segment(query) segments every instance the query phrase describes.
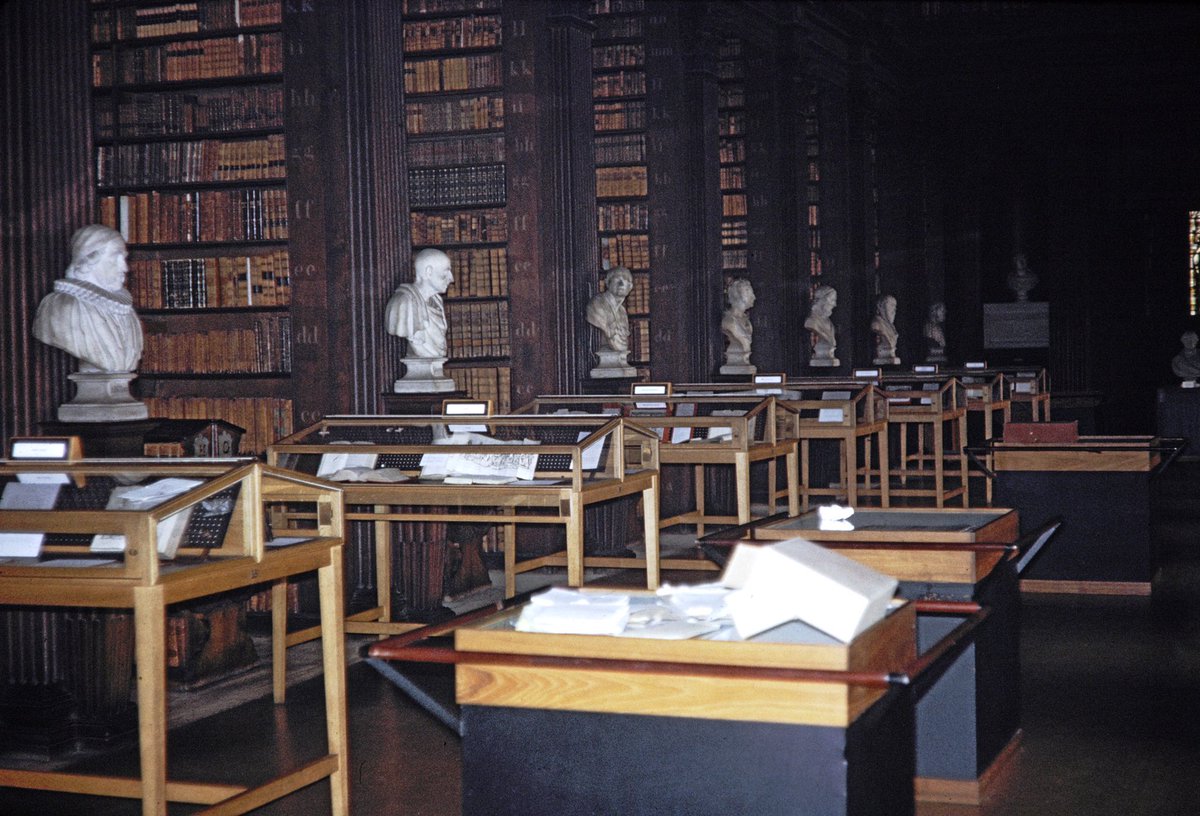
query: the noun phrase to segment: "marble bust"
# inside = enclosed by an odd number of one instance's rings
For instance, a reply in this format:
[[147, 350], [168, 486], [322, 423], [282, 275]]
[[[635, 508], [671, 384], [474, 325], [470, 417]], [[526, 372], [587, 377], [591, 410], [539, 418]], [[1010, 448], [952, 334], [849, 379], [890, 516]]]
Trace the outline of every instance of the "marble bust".
[[896, 345], [898, 338], [898, 333], [894, 324], [897, 306], [897, 299], [891, 295], [881, 295], [876, 301], [876, 313], [871, 322], [871, 330], [875, 336], [875, 356], [873, 360], [873, 365], [890, 365], [899, 364], [900, 360], [896, 355]]
[[447, 356], [447, 320], [442, 296], [454, 279], [450, 257], [444, 252], [433, 247], [418, 252], [414, 258], [414, 282], [399, 284], [386, 305], [386, 328], [389, 333], [407, 340], [407, 351], [402, 361], [406, 369], [405, 376], [395, 382], [394, 390], [399, 393], [453, 391], [454, 381], [444, 376], [443, 366]]
[[1172, 372], [1182, 380], [1195, 380], [1200, 378], [1200, 353], [1197, 349], [1198, 337], [1197, 333], [1189, 330], [1183, 333], [1181, 337], [1182, 349], [1174, 357], [1171, 362]]
[[120, 233], [106, 226], [95, 224], [77, 230], [71, 241], [72, 258], [63, 279], [55, 282], [53, 291], [40, 302], [32, 329], [35, 337], [45, 343], [63, 350], [79, 360], [80, 371], [131, 372], [135, 370], [143, 352], [143, 329], [132, 304], [132, 296], [124, 286], [128, 268], [126, 244]]
[[813, 345], [809, 365], [815, 367], [835, 367], [840, 364], [835, 355], [837, 345], [836, 330], [831, 318], [833, 311], [837, 304], [837, 292], [833, 287], [822, 284], [815, 289], [809, 315], [805, 320], [804, 325], [812, 334]]
[[736, 278], [729, 283], [726, 289], [727, 308], [722, 316], [720, 328], [727, 341], [725, 352], [725, 362], [720, 369], [721, 374], [754, 374], [758, 369], [749, 361], [753, 336], [753, 327], [747, 311], [754, 306], [756, 296], [751, 282], [744, 278]]
[[142, 355], [144, 342], [142, 326], [134, 308], [131, 293], [124, 287], [128, 269], [126, 244], [120, 232], [104, 225], [92, 224], [79, 229], [70, 240], [71, 260], [63, 278], [55, 282], [53, 290], [40, 301], [32, 326], [34, 337], [75, 357], [79, 364], [78, 372], [68, 376], [78, 387], [75, 399], [59, 407], [58, 416], [61, 421], [119, 421], [147, 418], [146, 406], [129, 395], [129, 388]]
[[624, 302], [633, 288], [632, 273], [626, 267], [618, 266], [612, 268], [606, 273], [604, 290], [592, 297], [586, 307], [586, 321], [600, 332], [601, 343], [597, 353], [600, 362], [591, 372], [591, 376], [599, 378], [631, 377], [636, 375], [636, 370], [627, 363], [630, 346], [630, 326]]
[[944, 327], [946, 315], [945, 304], [941, 302], [934, 302], [930, 307], [927, 319], [923, 328], [923, 335], [928, 340], [929, 348], [926, 360], [932, 363], [946, 362], [946, 345]]

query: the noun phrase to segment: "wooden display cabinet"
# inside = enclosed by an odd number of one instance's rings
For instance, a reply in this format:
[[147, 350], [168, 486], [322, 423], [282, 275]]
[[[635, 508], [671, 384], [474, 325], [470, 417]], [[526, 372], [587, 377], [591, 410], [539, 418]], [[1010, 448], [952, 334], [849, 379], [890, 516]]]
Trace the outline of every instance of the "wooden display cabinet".
[[[409, 521], [468, 522], [496, 525], [503, 529], [505, 597], [515, 595], [517, 574], [547, 566], [566, 567], [568, 585], [582, 586], [585, 566], [645, 569], [648, 587], [659, 586], [659, 445], [656, 436], [634, 423], [616, 417], [507, 415], [485, 417], [331, 416], [267, 448], [269, 463], [311, 474], [330, 472], [338, 463], [359, 463], [369, 478], [377, 478], [385, 471], [398, 481], [342, 481], [350, 521], [370, 522], [375, 532], [378, 606], [350, 617], [346, 631], [384, 633], [413, 628], [413, 624], [391, 621], [392, 523]], [[584, 552], [584, 508], [626, 496], [642, 498], [646, 558], [585, 556]], [[518, 561], [517, 528], [526, 525], [565, 527], [565, 550]], [[516, 462], [529, 471], [509, 479], [484, 468], [484, 460], [507, 466]], [[475, 478], [455, 472], [459, 466], [478, 467]], [[468, 435], [489, 437], [494, 444], [471, 444]]]
[[[0, 769], [0, 785], [141, 799], [143, 814], [166, 814], [168, 801], [220, 806], [220, 813], [242, 813], [326, 777], [330, 780], [332, 813], [348, 813], [344, 639], [341, 632], [343, 512], [340, 489], [324, 482], [253, 462], [182, 460], [82, 460], [75, 462], [1, 462], [0, 542], [7, 555], [0, 559], [0, 603], [19, 606], [90, 607], [133, 610], [141, 779]], [[263, 584], [271, 586], [275, 603], [272, 643], [276, 702], [284, 699], [283, 592], [286, 580], [316, 570], [319, 583], [328, 749], [316, 759], [257, 786], [167, 782], [166, 610], [169, 605]]]
[[[664, 528], [680, 524], [695, 525], [700, 536], [706, 525], [745, 524], [752, 519], [750, 465], [761, 462], [767, 463], [770, 512], [774, 512], [776, 497], [786, 494], [790, 514], [799, 512], [796, 411], [769, 396], [726, 394], [662, 395], [619, 395], [542, 395], [520, 410], [544, 414], [566, 411], [586, 411], [622, 414], [650, 430], [661, 439], [660, 455], [663, 466], [690, 466], [694, 480], [694, 508], [662, 518], [659, 523]], [[733, 467], [737, 515], [713, 514], [706, 509], [705, 466]], [[785, 459], [786, 490], [778, 489], [776, 463], [780, 457]], [[692, 562], [690, 568], [705, 568], [702, 562]]]
[[[888, 423], [898, 449], [898, 456], [889, 474], [900, 482], [891, 488], [891, 495], [920, 499], [932, 499], [937, 508], [944, 507], [949, 501], [959, 498], [964, 508], [969, 504], [966, 446], [967, 432], [967, 402], [962, 382], [955, 377], [919, 375], [897, 375], [886, 377], [880, 387], [888, 403]], [[953, 470], [947, 468], [947, 462], [954, 464]]]

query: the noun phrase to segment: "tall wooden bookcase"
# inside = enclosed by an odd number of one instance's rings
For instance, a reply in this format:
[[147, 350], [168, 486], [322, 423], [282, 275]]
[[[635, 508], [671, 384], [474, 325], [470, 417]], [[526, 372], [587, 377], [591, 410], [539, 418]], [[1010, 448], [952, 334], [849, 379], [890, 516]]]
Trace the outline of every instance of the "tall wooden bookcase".
[[289, 382], [292, 367], [291, 297], [285, 162], [282, 17], [278, 0], [198, 0], [182, 3], [92, 3], [91, 11], [95, 171], [99, 221], [122, 231], [130, 248], [129, 287], [145, 327], [145, 350], [139, 370], [139, 390], [153, 416], [222, 418], [244, 428], [243, 451], [256, 452], [293, 426]]
[[347, 5], [273, 0], [198, 0], [180, 3], [98, 0], [90, 5], [92, 36], [94, 162], [98, 218], [122, 229], [130, 245], [130, 285], [146, 329], [146, 349], [136, 387], [154, 416], [222, 418], [246, 429], [242, 452], [255, 453], [296, 426], [329, 413], [377, 410], [383, 380], [395, 376], [397, 350], [383, 332], [383, 306], [409, 256], [401, 123], [400, 17], [391, 4], [367, 2]]
[[446, 293], [449, 371], [458, 388], [477, 398], [491, 400], [498, 411], [510, 408], [511, 378], [509, 335], [505, 120], [501, 0], [405, 0], [403, 30], [406, 151], [412, 253], [427, 247], [440, 248], [449, 254], [456, 279]]
[[594, 292], [602, 291], [606, 270], [620, 266], [631, 270], [634, 286], [624, 303], [630, 319], [630, 364], [644, 369], [650, 362], [650, 298], [651, 278], [647, 154], [645, 0], [594, 0], [589, 13], [595, 28], [592, 47], [593, 80], [592, 85], [595, 136], [594, 147], [600, 265], [590, 283]]

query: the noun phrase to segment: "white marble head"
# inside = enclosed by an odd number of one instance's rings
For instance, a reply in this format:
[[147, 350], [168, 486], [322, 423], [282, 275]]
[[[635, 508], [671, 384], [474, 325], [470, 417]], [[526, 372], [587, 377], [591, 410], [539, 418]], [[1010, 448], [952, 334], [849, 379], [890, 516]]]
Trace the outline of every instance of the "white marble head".
[[69, 279], [83, 280], [111, 291], [124, 289], [128, 269], [126, 243], [121, 234], [112, 228], [97, 223], [80, 228], [71, 239], [72, 258], [65, 275]]
[[740, 311], [744, 311], [754, 307], [756, 296], [751, 282], [745, 278], [735, 278], [726, 286], [726, 298], [731, 307]]
[[418, 287], [429, 292], [444, 293], [454, 280], [451, 261], [448, 255], [441, 250], [434, 248], [427, 248], [418, 252], [413, 260], [415, 281]]

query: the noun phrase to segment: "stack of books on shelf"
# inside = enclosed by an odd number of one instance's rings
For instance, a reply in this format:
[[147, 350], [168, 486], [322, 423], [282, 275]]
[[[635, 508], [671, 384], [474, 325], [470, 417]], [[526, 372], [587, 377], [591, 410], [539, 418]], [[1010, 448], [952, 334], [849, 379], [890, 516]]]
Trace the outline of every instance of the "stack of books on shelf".
[[130, 260], [127, 287], [133, 296], [136, 307], [142, 309], [198, 309], [228, 307], [258, 307], [287, 305], [290, 301], [290, 282], [288, 270], [288, 254], [285, 249], [257, 255]]
[[491, 400], [495, 413], [508, 413], [511, 409], [511, 369], [503, 366], [479, 367], [464, 366], [445, 369], [454, 381], [457, 389], [466, 393], [472, 400]]
[[430, 213], [412, 212], [410, 218], [413, 245], [420, 246], [489, 242], [502, 243], [508, 239], [507, 214], [504, 209], [487, 209], [465, 212]]
[[277, 241], [287, 240], [287, 201], [285, 188], [256, 188], [201, 190], [185, 192], [143, 192], [134, 194], [101, 196], [99, 202], [101, 222], [118, 230], [130, 244], [158, 244], [208, 242]]
[[506, 357], [510, 352], [508, 325], [508, 304], [503, 301], [470, 301], [462, 302], [448, 301], [446, 305], [447, 321], [449, 326], [448, 343], [449, 357], [456, 359], [466, 359], [486, 357]]
[[252, 326], [244, 328], [221, 329], [163, 334], [147, 332], [140, 370], [147, 374], [175, 373], [198, 374], [271, 374], [288, 373], [291, 369], [291, 325], [289, 316], [280, 314], [262, 314], [254, 317]]
[[503, 127], [503, 95], [497, 94], [461, 97], [450, 99], [421, 99], [408, 101], [405, 106], [406, 130], [410, 134], [497, 129]]
[[468, 165], [451, 167], [419, 168], [410, 169], [408, 173], [410, 201], [412, 207], [430, 207], [500, 205], [504, 204], [506, 193], [505, 165], [501, 164], [476, 166]]
[[508, 293], [506, 247], [486, 247], [484, 248], [448, 249], [447, 253], [451, 261], [454, 279], [446, 293], [448, 298], [467, 297], [505, 297]]

